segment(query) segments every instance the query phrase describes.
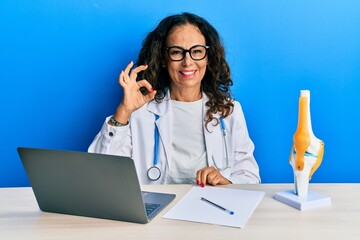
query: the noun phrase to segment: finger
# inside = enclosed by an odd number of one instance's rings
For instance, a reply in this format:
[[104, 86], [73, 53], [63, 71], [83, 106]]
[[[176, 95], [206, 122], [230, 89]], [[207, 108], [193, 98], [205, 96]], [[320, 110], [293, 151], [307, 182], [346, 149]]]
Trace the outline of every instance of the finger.
[[124, 71], [121, 71], [121, 72], [118, 79], [119, 84], [123, 87], [125, 82], [124, 79]]
[[207, 178], [210, 173], [214, 171], [215, 168], [213, 167], [208, 167], [201, 169], [200, 174], [200, 180], [199, 178], [201, 186], [203, 187], [205, 186], [207, 182]]
[[150, 92], [150, 93], [154, 90], [152, 86], [148, 81], [144, 79], [144, 80], [137, 81], [137, 84], [139, 88], [144, 87]]
[[208, 184], [214, 185], [215, 182], [215, 186], [218, 180], [218, 177], [221, 176], [221, 175], [218, 169], [213, 168], [211, 172], [207, 175], [207, 179], [206, 179]]
[[223, 178], [220, 173], [216, 172], [218, 173], [213, 173], [208, 175], [208, 184], [212, 185], [213, 186], [218, 185], [223, 179], [221, 178]]
[[204, 187], [206, 182], [206, 177], [207, 175], [205, 167], [204, 169], [200, 170], [199, 173], [199, 185], [202, 187]]
[[219, 171], [217, 171], [215, 175], [216, 176], [211, 176], [211, 180], [207, 182], [210, 184], [214, 186], [219, 184], [222, 185], [229, 184], [231, 183], [227, 178], [223, 177]]
[[128, 76], [130, 71], [133, 66], [133, 61], [130, 61], [130, 62], [127, 66], [124, 71], [124, 73]]
[[202, 179], [203, 179], [203, 175], [204, 175], [205, 168], [198, 170], [196, 174], [196, 181], [197, 185], [204, 187], [205, 185], [205, 184]]
[[136, 78], [139, 72], [143, 71], [147, 69], [148, 65], [141, 65], [137, 67], [132, 70], [131, 71], [130, 75], [130, 79], [136, 80]]
[[127, 83], [129, 83], [130, 80], [128, 75], [126, 75], [124, 71], [122, 71], [119, 77], [119, 80], [118, 80], [121, 86], [124, 88], [126, 87]]
[[212, 183], [217, 176], [218, 174], [219, 173], [215, 170], [211, 172], [207, 175], [206, 179], [206, 183], [211, 184], [212, 184]]
[[207, 181], [209, 174], [212, 174], [210, 173], [214, 170], [210, 168], [206, 168], [202, 173], [201, 180], [201, 186], [204, 187], [207, 183], [209, 181]]
[[147, 102], [148, 102], [154, 99], [156, 94], [156, 90], [152, 90], [154, 91], [150, 93], [144, 96], [144, 97], [146, 101]]
[[201, 186], [202, 182], [202, 176], [204, 168], [199, 170], [196, 172], [196, 184], [200, 186]]

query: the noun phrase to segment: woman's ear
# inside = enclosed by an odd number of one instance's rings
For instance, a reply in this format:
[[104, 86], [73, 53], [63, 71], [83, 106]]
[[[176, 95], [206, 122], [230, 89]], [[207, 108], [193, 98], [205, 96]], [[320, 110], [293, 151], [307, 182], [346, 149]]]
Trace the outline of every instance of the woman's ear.
[[164, 69], [166, 66], [166, 58], [165, 60], [163, 56], [161, 59], [161, 64]]

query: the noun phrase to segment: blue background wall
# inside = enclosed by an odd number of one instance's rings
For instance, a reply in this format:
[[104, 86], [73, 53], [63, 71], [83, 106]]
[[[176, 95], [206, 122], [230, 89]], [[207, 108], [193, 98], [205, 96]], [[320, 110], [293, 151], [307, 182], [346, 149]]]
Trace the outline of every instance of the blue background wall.
[[106, 116], [112, 114], [120, 100], [122, 92], [117, 83], [117, 76], [130, 60], [135, 60], [143, 38], [163, 18], [171, 14], [188, 11], [201, 15], [217, 28], [223, 39], [235, 84], [232, 89], [235, 97], [243, 106], [250, 134], [256, 146], [255, 155], [260, 167], [263, 183], [292, 182], [292, 170], [288, 163], [289, 153], [297, 123], [298, 96], [301, 89], [311, 89], [311, 109], [313, 129], [316, 136], [325, 141], [325, 154], [323, 163], [313, 177], [312, 182], [360, 182], [358, 144], [360, 118], [359, 114], [360, 104], [356, 96], [360, 89], [360, 1], [275, 1], [239, 1], [197, 0], [168, 1], [154, 0], [150, 1], [90, 0], [65, 1], [37, 0], [1, 0], [0, 5], [0, 99], [1, 107], [0, 186], [29, 186], [28, 181], [16, 151], [17, 146], [25, 146], [85, 151], [100, 128]]

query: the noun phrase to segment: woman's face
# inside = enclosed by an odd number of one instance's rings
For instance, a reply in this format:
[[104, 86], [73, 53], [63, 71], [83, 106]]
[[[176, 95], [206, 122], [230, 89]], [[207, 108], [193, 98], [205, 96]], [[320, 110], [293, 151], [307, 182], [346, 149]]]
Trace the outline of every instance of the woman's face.
[[[193, 90], [197, 91], [200, 90], [201, 82], [205, 74], [208, 60], [207, 55], [204, 59], [197, 61], [193, 60], [187, 51], [183, 60], [179, 61], [174, 61], [169, 58], [166, 52], [165, 60], [166, 58], [165, 64], [167, 68], [170, 78], [171, 90], [181, 91], [184, 90]], [[189, 24], [184, 25], [173, 28], [167, 38], [166, 47], [177, 46], [187, 50], [196, 45], [206, 45], [205, 38], [200, 31], [196, 26]]]

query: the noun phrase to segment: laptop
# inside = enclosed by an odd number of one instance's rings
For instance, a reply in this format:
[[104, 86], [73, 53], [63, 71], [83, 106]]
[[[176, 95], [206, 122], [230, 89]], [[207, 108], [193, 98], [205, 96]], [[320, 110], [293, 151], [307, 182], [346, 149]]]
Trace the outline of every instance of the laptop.
[[175, 194], [148, 192], [142, 192], [139, 183], [133, 159], [128, 157], [82, 152], [55, 150], [19, 147], [18, 152], [28, 177], [40, 209], [45, 212], [49, 212], [107, 219], [139, 223], [147, 223], [152, 219], [166, 206], [175, 198]]

